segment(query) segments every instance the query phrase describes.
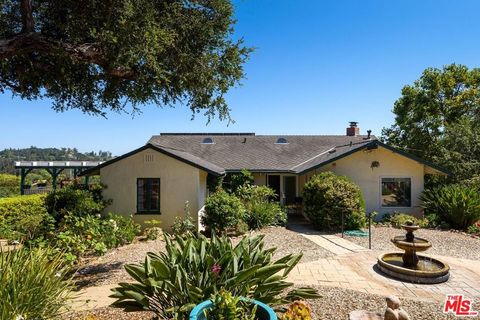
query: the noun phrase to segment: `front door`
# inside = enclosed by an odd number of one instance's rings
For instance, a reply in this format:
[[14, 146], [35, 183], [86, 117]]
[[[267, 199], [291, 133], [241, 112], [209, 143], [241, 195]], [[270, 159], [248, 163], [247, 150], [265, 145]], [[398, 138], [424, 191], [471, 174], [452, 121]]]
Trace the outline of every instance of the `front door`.
[[284, 189], [285, 205], [290, 205], [295, 203], [296, 193], [296, 177], [294, 176], [284, 176]]
[[267, 186], [272, 189], [273, 189], [276, 195], [275, 201], [279, 201], [282, 199], [280, 198], [281, 192], [280, 179], [280, 175], [268, 175], [267, 178]]

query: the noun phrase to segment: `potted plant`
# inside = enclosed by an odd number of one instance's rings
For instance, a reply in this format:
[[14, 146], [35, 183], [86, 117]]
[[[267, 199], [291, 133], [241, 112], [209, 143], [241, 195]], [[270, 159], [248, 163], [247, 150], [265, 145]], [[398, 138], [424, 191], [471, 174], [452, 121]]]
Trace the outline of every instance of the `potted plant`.
[[209, 300], [204, 301], [196, 306], [191, 312], [189, 319], [192, 320], [277, 320], [277, 317], [272, 308], [261, 302], [256, 300], [242, 297], [236, 297], [226, 290], [222, 289]]

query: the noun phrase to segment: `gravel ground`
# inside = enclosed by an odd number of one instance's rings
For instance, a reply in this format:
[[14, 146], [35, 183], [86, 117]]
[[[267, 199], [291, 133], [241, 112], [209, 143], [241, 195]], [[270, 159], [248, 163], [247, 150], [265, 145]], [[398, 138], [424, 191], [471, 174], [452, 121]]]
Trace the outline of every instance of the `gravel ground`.
[[75, 276], [75, 280], [79, 288], [104, 285], [109, 284], [113, 284], [131, 279], [124, 269], [124, 264], [137, 263], [144, 261], [147, 251], [159, 252], [165, 250], [165, 245], [163, 239], [158, 239], [154, 241], [138, 241], [131, 244], [114, 249], [110, 251], [105, 255], [88, 261], [84, 261], [81, 265]]
[[[314, 320], [346, 320], [350, 312], [356, 310], [365, 310], [383, 313], [386, 307], [385, 296], [374, 295], [351, 290], [333, 287], [317, 286], [316, 289], [321, 293], [322, 297], [317, 300], [310, 300], [308, 303], [312, 310]], [[90, 320], [86, 316], [95, 316], [95, 320], [125, 320], [129, 319], [136, 320], [151, 320], [154, 314], [147, 312], [126, 313], [121, 310], [112, 308], [103, 308], [92, 311], [72, 313], [63, 317], [62, 320]], [[445, 319], [441, 311], [442, 306], [440, 304], [420, 301], [416, 300], [402, 299], [402, 306], [409, 314], [412, 320], [424, 320]]]
[[[300, 263], [308, 262], [332, 256], [332, 253], [324, 249], [297, 233], [282, 227], [268, 227], [257, 231], [252, 231], [247, 235], [252, 235], [263, 234], [264, 236], [265, 247], [267, 248], [274, 247], [278, 249], [275, 252], [274, 258], [280, 258], [286, 255], [302, 252], [303, 256]], [[242, 237], [233, 238], [234, 243], [240, 240]]]
[[[351, 290], [334, 287], [315, 287], [323, 297], [309, 302], [313, 312], [313, 319], [344, 320], [348, 319], [348, 315], [351, 311], [358, 310], [365, 310], [383, 313], [386, 307], [385, 296], [374, 295]], [[425, 302], [417, 300], [401, 299], [403, 308], [410, 316], [411, 320], [425, 320], [444, 319], [441, 309], [441, 305], [437, 303]]]
[[[414, 232], [416, 236], [426, 239], [432, 243], [432, 247], [425, 253], [430, 254], [448, 256], [476, 260], [480, 260], [480, 239], [473, 238], [463, 234], [449, 231], [436, 230], [430, 229], [420, 229]], [[397, 249], [389, 240], [395, 236], [405, 234], [404, 230], [396, 228], [383, 226], [372, 226], [372, 249], [377, 250], [393, 250]], [[345, 236], [345, 238], [368, 249], [368, 237], [357, 237]]]
[[[76, 274], [75, 279], [79, 288], [117, 283], [123, 281], [129, 281], [130, 277], [126, 272], [124, 268], [125, 264], [142, 262], [147, 252], [151, 251], [158, 252], [165, 250], [165, 245], [163, 240], [159, 239], [155, 241], [140, 241], [110, 251], [104, 256], [93, 259], [89, 261], [84, 261]], [[277, 247], [275, 258], [279, 258], [288, 254], [302, 252], [304, 255], [301, 262], [313, 261], [321, 258], [330, 256], [332, 254], [325, 250], [298, 234], [282, 227], [270, 227], [257, 231], [253, 231], [247, 234], [252, 235], [263, 234], [266, 247]], [[239, 241], [241, 237], [231, 239], [235, 242]]]

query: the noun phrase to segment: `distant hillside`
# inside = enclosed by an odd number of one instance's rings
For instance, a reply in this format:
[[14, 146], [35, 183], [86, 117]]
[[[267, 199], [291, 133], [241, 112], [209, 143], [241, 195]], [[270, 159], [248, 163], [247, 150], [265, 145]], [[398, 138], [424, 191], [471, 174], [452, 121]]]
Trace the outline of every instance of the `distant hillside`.
[[112, 158], [112, 153], [108, 151], [104, 151], [81, 153], [75, 148], [38, 148], [33, 146], [29, 148], [19, 149], [5, 149], [0, 152], [0, 173], [8, 173], [13, 174], [15, 173], [14, 162], [24, 160], [40, 161], [42, 160], [46, 161], [65, 160], [93, 160], [104, 161]]

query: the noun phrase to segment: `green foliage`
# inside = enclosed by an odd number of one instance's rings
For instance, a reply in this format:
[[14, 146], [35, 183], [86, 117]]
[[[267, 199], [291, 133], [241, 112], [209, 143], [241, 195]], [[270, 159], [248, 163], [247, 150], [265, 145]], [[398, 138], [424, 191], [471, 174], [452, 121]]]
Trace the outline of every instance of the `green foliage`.
[[193, 114], [203, 112], [209, 117], [219, 114], [221, 119], [228, 118], [229, 112], [224, 96], [230, 87], [237, 85], [244, 75], [243, 66], [251, 50], [243, 46], [243, 39], [233, 39], [235, 21], [233, 4], [227, 0], [170, 1], [156, 0], [118, 0], [113, 3], [102, 1], [41, 1], [33, 6], [31, 25], [20, 19], [20, 3], [15, 1], [0, 1], [0, 41], [4, 42], [0, 57], [0, 91], [9, 90], [25, 99], [47, 98], [53, 101], [53, 107], [57, 112], [77, 108], [88, 114], [103, 115], [109, 110], [124, 111], [127, 101], [136, 113], [139, 104], [152, 103], [161, 106], [172, 106], [180, 102], [189, 107]]
[[160, 236], [162, 231], [160, 227], [161, 221], [154, 219], [150, 220], [148, 220], [144, 222], [146, 226], [143, 232], [147, 240], [156, 240]]
[[71, 213], [67, 213], [62, 220], [58, 228], [55, 232], [55, 236], [50, 239], [48, 243], [58, 251], [64, 253], [65, 260], [72, 263], [76, 261], [81, 257], [87, 255], [102, 255], [106, 253], [108, 249], [131, 243], [140, 230], [140, 226], [134, 222], [130, 217], [126, 217], [110, 213], [104, 218], [99, 215], [86, 215], [78, 216]]
[[5, 238], [11, 240], [17, 240], [28, 241], [38, 236], [44, 229], [45, 225], [49, 221], [49, 217], [45, 207], [45, 195], [29, 195], [27, 196], [19, 196], [0, 199], [0, 238]]
[[467, 232], [474, 235], [480, 236], [480, 221], [478, 221], [472, 225], [468, 227]]
[[233, 173], [227, 174], [223, 180], [223, 189], [227, 191], [229, 193], [236, 194], [240, 188], [245, 186], [252, 185], [254, 182], [254, 178], [252, 174], [246, 169], [244, 169], [239, 173]]
[[233, 295], [256, 299], [272, 306], [283, 304], [302, 298], [307, 299], [319, 297], [315, 290], [308, 288], [300, 288], [292, 290], [285, 295], [285, 290], [289, 288], [294, 284], [285, 281], [289, 273], [301, 259], [302, 254], [288, 255], [275, 261], [272, 258], [276, 248], [264, 249], [263, 236], [249, 237], [244, 237], [235, 247], [228, 237], [218, 237], [213, 234], [211, 240], [202, 235], [183, 238], [179, 236], [165, 236], [166, 246], [166, 253], [148, 253], [144, 263], [126, 265], [126, 270], [137, 283], [120, 283], [118, 288], [114, 288], [112, 297], [117, 299], [113, 305], [130, 311], [139, 310], [152, 310], [160, 319], [187, 319], [190, 311], [197, 304], [208, 299], [225, 286]]
[[401, 228], [401, 226], [406, 224], [407, 220], [412, 222], [416, 225], [420, 226], [421, 228], [425, 228], [430, 226], [429, 220], [426, 218], [418, 218], [408, 214], [398, 212], [394, 213], [395, 214], [385, 216], [384, 219], [388, 221], [393, 227], [397, 228]]
[[1, 174], [0, 172], [0, 198], [16, 196], [20, 194], [20, 178], [14, 175], [6, 174]]
[[213, 193], [217, 191], [218, 189], [222, 187], [224, 176], [220, 176], [214, 175], [209, 173], [207, 176], [207, 188], [209, 192]]
[[257, 308], [256, 304], [252, 309], [252, 304], [238, 297], [233, 296], [230, 292], [222, 289], [217, 293], [212, 295], [211, 299], [212, 303], [212, 307], [203, 311], [206, 319], [213, 320], [256, 320], [256, 312]]
[[475, 68], [470, 70], [465, 66], [453, 64], [445, 66], [443, 69], [429, 68], [425, 70], [419, 80], [415, 81], [413, 85], [407, 85], [402, 90], [402, 96], [394, 103], [395, 124], [388, 128], [384, 128], [382, 134], [385, 142], [425, 159], [442, 165], [453, 172], [449, 180], [462, 181], [480, 173], [480, 115], [477, 110], [480, 103], [480, 69]]
[[480, 191], [479, 189], [467, 187], [459, 184], [447, 185], [425, 190], [420, 198], [423, 203], [422, 205], [428, 213], [436, 213], [442, 220], [446, 222], [452, 227], [456, 229], [464, 230], [480, 219]]
[[71, 295], [74, 286], [72, 282], [67, 276], [69, 270], [65, 268], [60, 255], [54, 255], [48, 250], [40, 249], [26, 250], [20, 249], [13, 251], [0, 253], [0, 319], [10, 320], [21, 319], [29, 320], [44, 319], [53, 319], [58, 317], [64, 312]]
[[228, 232], [235, 231], [240, 222], [245, 217], [245, 209], [241, 201], [235, 196], [230, 194], [223, 190], [219, 190], [207, 198], [205, 202], [205, 214], [201, 220], [202, 224], [210, 231], [223, 234]]
[[187, 201], [185, 202], [184, 211], [184, 217], [175, 217], [175, 220], [173, 226], [172, 224], [172, 229], [173, 233], [181, 236], [196, 232], [197, 228], [193, 219], [190, 212], [189, 202]]
[[94, 198], [94, 194], [86, 190], [82, 190], [71, 187], [66, 187], [61, 189], [58, 189], [48, 194], [45, 201], [48, 211], [56, 220], [58, 222], [68, 213], [78, 216], [100, 214], [106, 206], [102, 199]]
[[344, 176], [338, 176], [331, 172], [324, 172], [310, 178], [304, 187], [303, 195], [304, 199], [304, 211], [307, 216], [315, 228], [324, 230], [333, 230], [341, 228], [341, 215], [344, 214], [345, 229], [350, 230], [360, 229], [366, 226], [365, 205], [361, 192], [358, 186]]
[[278, 203], [270, 200], [275, 196], [275, 192], [266, 186], [261, 186], [248, 185], [240, 187], [236, 192], [242, 201], [246, 209], [245, 220], [250, 229], [259, 229], [267, 226], [278, 225], [285, 225], [287, 218], [286, 212], [282, 209]]

